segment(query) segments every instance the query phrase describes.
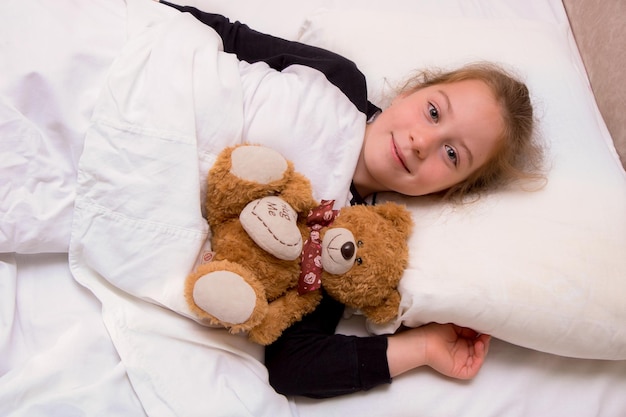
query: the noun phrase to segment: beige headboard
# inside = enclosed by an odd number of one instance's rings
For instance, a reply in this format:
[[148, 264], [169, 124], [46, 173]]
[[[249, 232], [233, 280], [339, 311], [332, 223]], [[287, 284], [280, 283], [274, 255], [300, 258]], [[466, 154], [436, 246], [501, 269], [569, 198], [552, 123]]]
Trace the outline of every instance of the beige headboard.
[[626, 0], [607, 0], [603, 1], [589, 0], [563, 0], [574, 34], [577, 43], [585, 65], [598, 105], [613, 139], [621, 159], [622, 164], [626, 169]]

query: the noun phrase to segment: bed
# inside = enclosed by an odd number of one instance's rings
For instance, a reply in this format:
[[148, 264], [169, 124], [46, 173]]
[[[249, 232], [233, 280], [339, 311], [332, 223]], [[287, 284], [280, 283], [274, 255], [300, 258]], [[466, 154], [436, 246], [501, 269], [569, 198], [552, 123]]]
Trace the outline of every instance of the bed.
[[[619, 90], [592, 90], [603, 81], [602, 68], [593, 67], [598, 51], [576, 46], [592, 32], [612, 29], [586, 26], [577, 2], [571, 25], [564, 4], [557, 0], [396, 1], [384, 3], [371, 0], [263, 1], [190, 0], [187, 4], [220, 13], [265, 32], [338, 51], [358, 63], [367, 77], [371, 99], [383, 106], [390, 88], [408, 71], [422, 66], [452, 66], [484, 58], [514, 68], [530, 87], [538, 114], [540, 138], [546, 143], [548, 183], [539, 190], [505, 189], [462, 208], [426, 199], [419, 202], [392, 196], [382, 197], [403, 202], [412, 212], [417, 226], [411, 240], [411, 260], [401, 284], [402, 304], [397, 320], [387, 326], [373, 326], [358, 315], [346, 316], [337, 331], [350, 334], [383, 333], [432, 321], [455, 322], [494, 335], [487, 363], [473, 381], [450, 380], [428, 369], [417, 369], [371, 391], [324, 400], [280, 396], [268, 385], [262, 348], [224, 330], [206, 328], [195, 321], [182, 300], [182, 280], [203, 248], [207, 234], [199, 204], [201, 179], [211, 160], [187, 167], [189, 146], [158, 150], [180, 155], [181, 176], [160, 172], [161, 185], [185, 198], [171, 203], [148, 192], [153, 185], [142, 176], [139, 186], [106, 189], [102, 192], [151, 219], [179, 214], [183, 223], [167, 228], [140, 218], [139, 228], [126, 217], [85, 204], [85, 196], [104, 184], [132, 183], [132, 173], [116, 171], [111, 156], [128, 150], [93, 148], [94, 129], [104, 126], [100, 113], [118, 78], [133, 79], [135, 67], [123, 64], [143, 55], [156, 59], [156, 52], [144, 49], [162, 30], [175, 41], [168, 48], [187, 51], [159, 73], [185, 75], [184, 58], [206, 71], [218, 71], [195, 60], [207, 51], [182, 46], [208, 35], [189, 19], [182, 21], [191, 32], [175, 32], [168, 22], [182, 20], [175, 11], [150, 0], [95, 0], [91, 2], [12, 0], [0, 4], [0, 196], [0, 416], [348, 416], [626, 416], [626, 179], [622, 125], [614, 113], [606, 121], [598, 106], [625, 101]], [[198, 121], [184, 111], [217, 104], [190, 89], [186, 97], [146, 102], [138, 109], [150, 124], [176, 118], [178, 137], [195, 137]], [[134, 96], [129, 93], [118, 108], [132, 108]], [[96, 164], [102, 169], [87, 179], [86, 172]], [[622, 66], [615, 63], [606, 77], [613, 77]], [[159, 230], [159, 235], [145, 234], [148, 224]], [[185, 246], [170, 246], [175, 239], [185, 239]], [[168, 98], [168, 88], [155, 88], [162, 96]], [[193, 86], [207, 87], [201, 77]], [[153, 212], [154, 205], [168, 210]]]

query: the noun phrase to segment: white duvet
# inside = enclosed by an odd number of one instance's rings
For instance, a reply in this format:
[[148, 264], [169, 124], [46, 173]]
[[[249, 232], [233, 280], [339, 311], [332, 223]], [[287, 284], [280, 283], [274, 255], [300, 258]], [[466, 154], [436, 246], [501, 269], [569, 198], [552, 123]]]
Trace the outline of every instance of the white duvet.
[[[71, 271], [77, 280], [91, 290], [103, 304], [103, 320], [137, 394], [148, 414], [191, 416], [199, 409], [211, 410], [213, 403], [226, 415], [246, 415], [246, 409], [259, 410], [268, 397], [278, 396], [267, 383], [267, 376], [260, 357], [262, 350], [243, 339], [196, 325], [183, 299], [183, 285], [209, 235], [201, 210], [204, 179], [217, 154], [226, 146], [244, 142], [260, 143], [275, 148], [294, 162], [295, 167], [310, 178], [319, 197], [335, 199], [344, 204], [348, 201], [350, 181], [361, 145], [365, 119], [338, 89], [328, 84], [320, 73], [305, 67], [291, 67], [280, 74], [261, 63], [249, 64], [221, 51], [221, 38], [190, 15], [164, 8], [164, 14], [137, 14], [130, 27], [131, 36], [110, 69], [96, 105], [78, 168], [78, 181], [69, 254]], [[275, 416], [285, 412], [286, 400], [267, 402], [266, 415]], [[254, 378], [241, 381], [240, 374], [251, 372]], [[312, 117], [324, 117], [324, 124]], [[234, 408], [227, 413], [223, 404]], [[217, 374], [223, 381], [214, 381]]]

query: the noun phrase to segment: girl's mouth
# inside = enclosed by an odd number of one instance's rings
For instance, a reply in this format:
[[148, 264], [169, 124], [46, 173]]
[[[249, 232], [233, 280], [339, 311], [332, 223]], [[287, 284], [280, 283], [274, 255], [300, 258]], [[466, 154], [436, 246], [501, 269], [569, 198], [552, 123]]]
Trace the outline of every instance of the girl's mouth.
[[409, 173], [411, 172], [405, 163], [402, 155], [398, 149], [396, 145], [394, 137], [392, 132], [391, 139], [391, 150], [393, 158]]

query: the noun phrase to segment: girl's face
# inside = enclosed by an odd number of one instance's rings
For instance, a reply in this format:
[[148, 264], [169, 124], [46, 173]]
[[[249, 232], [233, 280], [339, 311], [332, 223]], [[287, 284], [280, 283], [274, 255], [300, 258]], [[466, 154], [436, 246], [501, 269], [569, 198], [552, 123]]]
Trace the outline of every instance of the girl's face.
[[355, 175], [355, 184], [368, 194], [374, 191], [392, 191], [411, 196], [423, 195], [444, 190], [466, 179], [469, 175], [486, 162], [497, 144], [504, 126], [500, 107], [488, 86], [479, 80], [467, 80], [448, 84], [439, 84], [398, 96], [388, 108], [366, 127], [364, 143]]

